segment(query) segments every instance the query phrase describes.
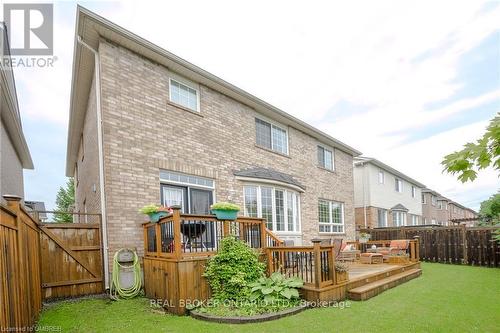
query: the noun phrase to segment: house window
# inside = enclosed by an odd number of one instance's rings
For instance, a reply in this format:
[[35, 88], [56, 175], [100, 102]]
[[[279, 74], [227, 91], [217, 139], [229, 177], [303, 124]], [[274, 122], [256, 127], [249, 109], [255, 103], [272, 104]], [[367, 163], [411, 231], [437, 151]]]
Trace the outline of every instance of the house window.
[[265, 219], [267, 228], [274, 231], [285, 232], [300, 232], [299, 221], [300, 210], [299, 201], [299, 193], [286, 189], [269, 186], [251, 185], [246, 185], [244, 188], [244, 210], [245, 216], [256, 217], [260, 217]]
[[385, 182], [385, 173], [381, 170], [379, 170], [378, 175], [378, 180], [379, 184], [384, 184]]
[[426, 197], [424, 193], [422, 193], [422, 204], [426, 204]]
[[412, 197], [415, 198], [416, 196], [416, 187], [414, 186], [412, 186]]
[[437, 207], [440, 211], [441, 209], [442, 211], [443, 207], [442, 201], [438, 201], [437, 203]]
[[282, 154], [288, 154], [288, 138], [287, 131], [275, 125], [257, 118], [255, 119], [256, 125], [256, 145], [278, 152]]
[[377, 211], [378, 219], [378, 227], [386, 227], [387, 225], [387, 210], [385, 209], [380, 209], [380, 207]]
[[398, 193], [402, 193], [403, 191], [403, 185], [402, 180], [401, 180], [397, 178], [395, 178], [395, 191], [400, 192]]
[[434, 226], [436, 224], [436, 220], [434, 219], [432, 219], [431, 222]]
[[432, 195], [431, 198], [431, 204], [434, 206], [436, 206], [437, 202], [437, 197], [434, 195]]
[[344, 233], [344, 204], [340, 202], [324, 200], [320, 200], [318, 205], [319, 219], [319, 231], [326, 233]]
[[166, 206], [181, 206], [181, 212], [195, 214], [210, 214], [210, 206], [213, 202], [214, 182], [212, 179], [175, 172], [172, 171], [160, 170], [161, 194], [161, 203]]
[[393, 222], [394, 226], [398, 227], [399, 226], [404, 226], [405, 224], [405, 212], [399, 211], [394, 211], [392, 212], [393, 218]]
[[197, 90], [184, 84], [170, 78], [170, 101], [194, 111], [199, 112], [199, 95]]
[[321, 146], [318, 146], [318, 165], [323, 168], [330, 170], [334, 170], [334, 156], [332, 150], [327, 149]]
[[418, 225], [418, 216], [416, 215], [411, 215], [411, 225]]

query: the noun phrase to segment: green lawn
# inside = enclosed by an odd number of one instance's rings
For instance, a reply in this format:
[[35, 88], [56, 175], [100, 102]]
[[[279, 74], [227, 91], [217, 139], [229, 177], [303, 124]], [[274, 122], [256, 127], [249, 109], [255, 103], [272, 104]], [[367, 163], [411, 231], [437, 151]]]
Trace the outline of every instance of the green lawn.
[[199, 321], [188, 317], [180, 317], [156, 313], [150, 308], [148, 299], [139, 299], [115, 302], [99, 299], [63, 302], [46, 309], [41, 315], [39, 326], [60, 326], [63, 332], [238, 332], [300, 332], [304, 333], [321, 332], [500, 332], [500, 269], [483, 268], [453, 265], [422, 263], [423, 273], [421, 277], [387, 291], [376, 297], [364, 302], [350, 302], [350, 307], [342, 309], [334, 308], [309, 309], [297, 315], [266, 323], [238, 325], [218, 324]]

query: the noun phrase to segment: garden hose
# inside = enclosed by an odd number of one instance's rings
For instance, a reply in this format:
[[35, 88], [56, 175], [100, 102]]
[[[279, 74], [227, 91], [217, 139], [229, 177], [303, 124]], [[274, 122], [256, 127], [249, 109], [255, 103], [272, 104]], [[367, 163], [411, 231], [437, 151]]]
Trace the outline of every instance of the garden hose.
[[[124, 299], [128, 299], [132, 298], [136, 296], [140, 293], [142, 286], [141, 272], [139, 258], [136, 252], [129, 249], [121, 249], [116, 252], [114, 256], [113, 263], [112, 282], [110, 290], [110, 297], [115, 300], [117, 300], [120, 298]], [[134, 275], [134, 283], [129, 287], [125, 288], [121, 286], [120, 279], [120, 275], [121, 269], [133, 269]], [[133, 264], [129, 266], [123, 265], [119, 262], [118, 257], [119, 253], [123, 251], [129, 251], [133, 253]]]

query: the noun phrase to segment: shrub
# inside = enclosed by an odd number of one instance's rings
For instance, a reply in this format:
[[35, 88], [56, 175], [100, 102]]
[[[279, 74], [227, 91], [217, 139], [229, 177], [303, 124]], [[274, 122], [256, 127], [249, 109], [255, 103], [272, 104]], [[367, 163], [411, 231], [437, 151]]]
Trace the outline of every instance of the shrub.
[[232, 203], [226, 202], [219, 202], [214, 204], [211, 207], [211, 209], [216, 210], [239, 211], [240, 209], [241, 208], [237, 205]]
[[275, 272], [268, 278], [262, 277], [250, 285], [252, 293], [250, 300], [263, 300], [267, 303], [272, 303], [284, 300], [299, 299], [299, 293], [297, 289], [303, 286], [303, 281], [297, 277], [285, 278], [280, 272]]
[[249, 284], [255, 281], [263, 276], [265, 271], [265, 265], [258, 260], [258, 253], [241, 241], [233, 237], [226, 237], [221, 242], [218, 253], [209, 260], [204, 275], [207, 279], [212, 289], [214, 299], [225, 300], [247, 300], [251, 292]]

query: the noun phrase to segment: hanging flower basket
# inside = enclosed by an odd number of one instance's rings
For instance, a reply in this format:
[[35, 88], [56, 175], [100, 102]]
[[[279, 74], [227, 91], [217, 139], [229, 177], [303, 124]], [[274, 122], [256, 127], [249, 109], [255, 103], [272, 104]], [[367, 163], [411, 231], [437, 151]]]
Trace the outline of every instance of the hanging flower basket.
[[139, 210], [139, 212], [149, 216], [150, 221], [154, 223], [156, 223], [162, 218], [172, 213], [172, 209], [168, 207], [160, 206], [152, 204], [151, 205], [147, 205], [143, 207]]
[[223, 202], [219, 202], [221, 203], [216, 203], [211, 206], [211, 210], [212, 214], [215, 214], [218, 220], [235, 220], [237, 219], [237, 215], [240, 209], [237, 205], [231, 203]]

